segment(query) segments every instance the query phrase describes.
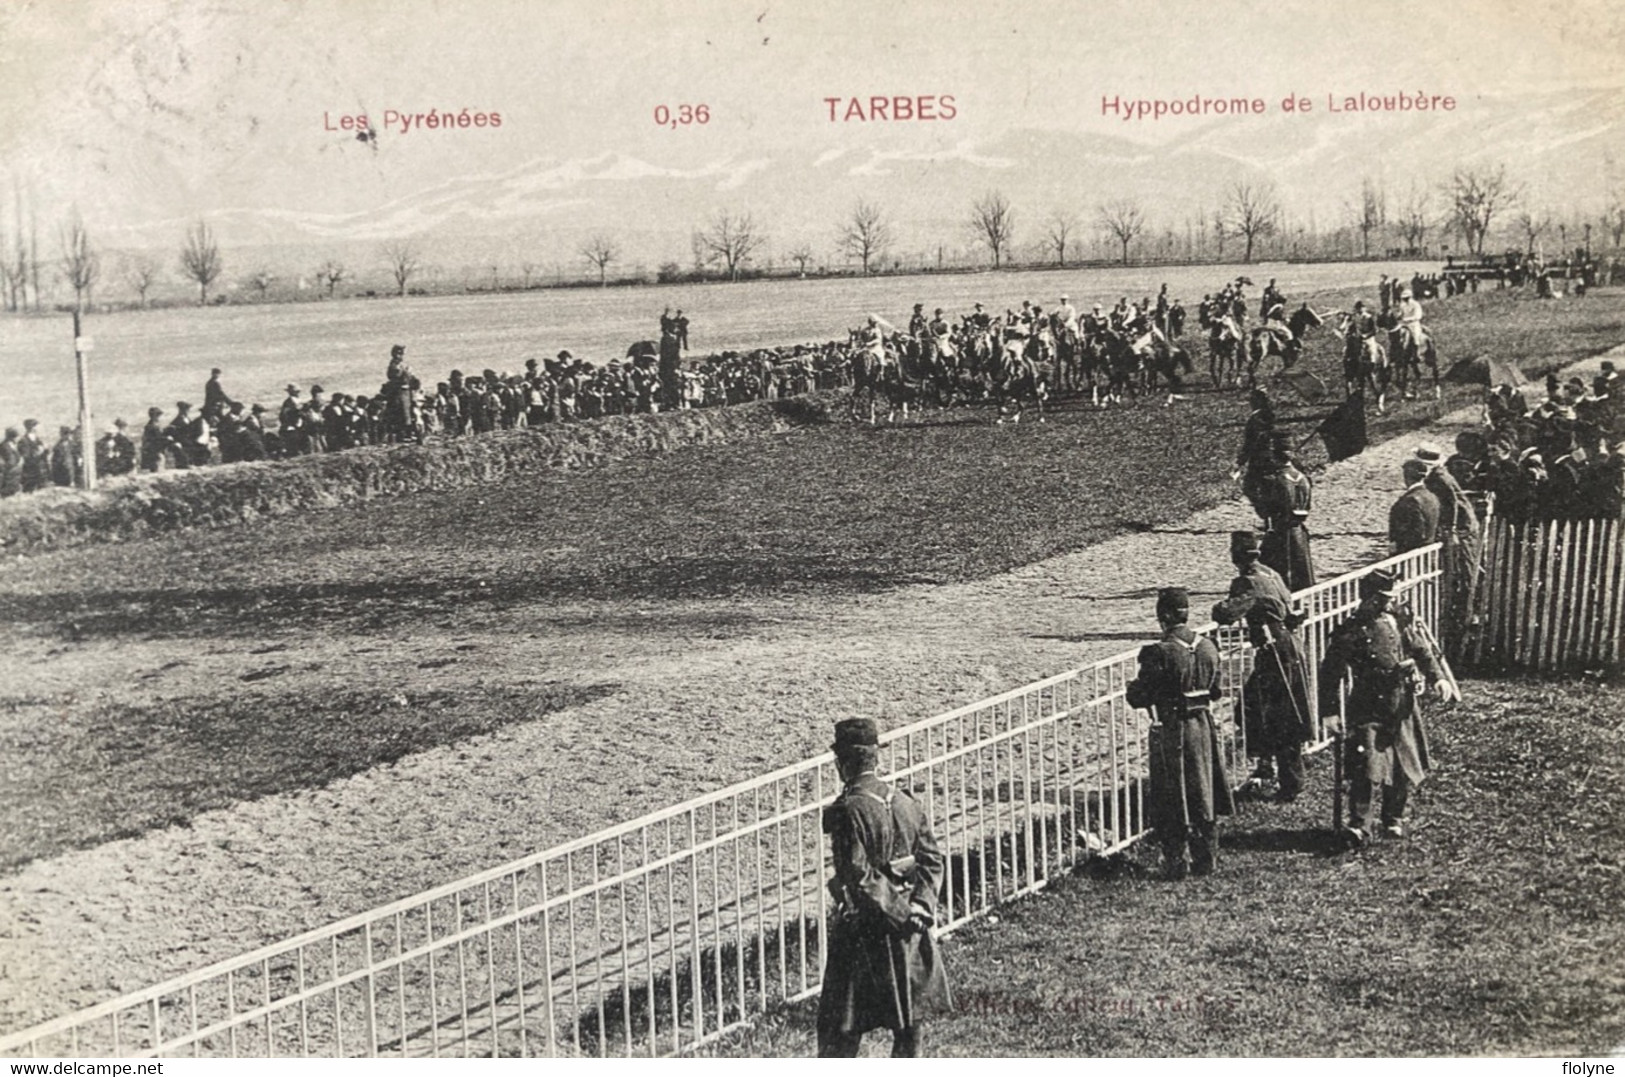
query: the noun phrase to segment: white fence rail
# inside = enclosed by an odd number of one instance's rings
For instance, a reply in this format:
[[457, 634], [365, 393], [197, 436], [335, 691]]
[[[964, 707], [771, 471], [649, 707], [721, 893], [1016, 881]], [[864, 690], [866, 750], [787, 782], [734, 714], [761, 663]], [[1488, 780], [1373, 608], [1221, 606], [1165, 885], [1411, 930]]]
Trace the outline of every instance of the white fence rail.
[[[0, 1053], [56, 1056], [659, 1055], [682, 1053], [716, 1039], [774, 1006], [816, 995], [824, 961], [827, 864], [819, 813], [840, 788], [831, 757], [826, 754], [0, 1039]], [[944, 924], [956, 927], [1098, 855], [1122, 848], [1146, 834], [1147, 720], [1123, 699], [1138, 653], [1129, 651], [893, 731], [883, 736], [883, 771], [922, 801], [949, 859]], [[1238, 707], [1252, 656], [1240, 630], [1209, 628], [1221, 648], [1226, 699], [1215, 712], [1234, 769], [1246, 764]], [[1304, 631], [1306, 657], [1316, 666], [1331, 627], [1357, 605], [1355, 573], [1298, 593], [1309, 616]], [[1438, 546], [1390, 559], [1405, 597], [1432, 626], [1438, 616]]]

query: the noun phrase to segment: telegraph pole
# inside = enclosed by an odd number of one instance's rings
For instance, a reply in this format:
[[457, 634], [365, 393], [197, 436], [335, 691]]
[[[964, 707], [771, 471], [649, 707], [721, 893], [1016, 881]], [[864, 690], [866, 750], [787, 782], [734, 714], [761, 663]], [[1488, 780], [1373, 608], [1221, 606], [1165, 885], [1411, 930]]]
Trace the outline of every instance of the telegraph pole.
[[88, 375], [86, 355], [92, 344], [90, 339], [82, 336], [81, 298], [76, 297], [73, 319], [75, 358], [78, 388], [79, 420], [83, 489], [94, 490], [96, 483], [95, 446], [88, 392]]

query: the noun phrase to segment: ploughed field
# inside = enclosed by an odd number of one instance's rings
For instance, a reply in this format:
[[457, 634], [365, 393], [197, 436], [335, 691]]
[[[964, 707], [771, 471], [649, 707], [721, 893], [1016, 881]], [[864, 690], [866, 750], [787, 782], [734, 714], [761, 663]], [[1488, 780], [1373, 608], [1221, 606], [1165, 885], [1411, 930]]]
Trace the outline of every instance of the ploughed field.
[[[1120, 296], [1154, 296], [1161, 282], [1193, 312], [1201, 295], [1244, 273], [1262, 286], [1273, 275], [1290, 296], [1323, 289], [1363, 287], [1372, 299], [1379, 274], [1396, 272], [1396, 263], [1296, 264], [1084, 270], [784, 281], [678, 286], [550, 290], [480, 295], [366, 299], [120, 312], [87, 316], [93, 415], [100, 427], [120, 416], [139, 427], [151, 405], [171, 415], [177, 399], [199, 406], [209, 369], [219, 366], [232, 397], [276, 408], [288, 383], [371, 396], [382, 381], [391, 343], [404, 343], [415, 372], [430, 388], [452, 370], [521, 372], [527, 358], [550, 359], [562, 349], [599, 364], [623, 356], [629, 343], [658, 336], [658, 316], [665, 307], [682, 308], [690, 318], [693, 355], [841, 339], [871, 311], [905, 327], [914, 302], [959, 314], [981, 300], [992, 310], [1018, 307], [1024, 298], [1052, 310], [1063, 291], [1084, 311], [1095, 301], [1108, 307]], [[8, 319], [0, 341], [0, 371], [6, 378], [7, 425], [35, 416], [48, 428], [76, 422], [77, 401], [69, 314]], [[1432, 269], [1429, 262], [1400, 269]]]
[[[14, 1028], [516, 857], [822, 750], [834, 718], [865, 713], [893, 726], [1127, 647], [1150, 631], [1149, 596], [1160, 583], [1220, 586], [1226, 574], [1223, 531], [1198, 540], [1199, 557], [1159, 557], [1160, 535], [1139, 535], [1133, 562], [1087, 564], [1097, 542], [1170, 524], [1239, 497], [1226, 476], [1246, 411], [1243, 393], [1202, 391], [1168, 409], [1154, 399], [1108, 413], [1066, 403], [1046, 423], [994, 426], [987, 410], [955, 411], [876, 430], [834, 416], [759, 438], [618, 461], [585, 471], [511, 475], [486, 487], [12, 560], [0, 567], [0, 818], [0, 918], [20, 925], [0, 940], [0, 1028]], [[1537, 373], [1619, 342], [1625, 295], [1604, 290], [1581, 302], [1486, 294], [1433, 304], [1431, 320], [1447, 355], [1494, 351]], [[1474, 397], [1459, 387], [1440, 402], [1407, 403], [1373, 425], [1376, 435], [1399, 433]], [[1348, 529], [1364, 550], [1393, 492], [1375, 489], [1370, 524]], [[1336, 350], [1323, 335], [1307, 360], [1335, 380]], [[1067, 572], [1047, 570], [1046, 559], [1072, 553]], [[1317, 296], [1321, 308], [1352, 296]]]

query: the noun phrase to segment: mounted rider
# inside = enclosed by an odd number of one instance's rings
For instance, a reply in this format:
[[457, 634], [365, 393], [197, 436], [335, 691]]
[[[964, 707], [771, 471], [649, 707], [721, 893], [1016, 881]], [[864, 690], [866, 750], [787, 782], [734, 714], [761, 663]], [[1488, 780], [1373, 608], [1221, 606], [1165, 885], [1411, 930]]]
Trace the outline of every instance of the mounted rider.
[[1078, 312], [1071, 304], [1068, 295], [1063, 294], [1059, 297], [1060, 304], [1053, 314], [1055, 325], [1074, 334], [1078, 333]]
[[1344, 327], [1345, 359], [1352, 364], [1362, 360], [1368, 341], [1375, 339], [1378, 327], [1375, 316], [1367, 310], [1363, 300], [1357, 300], [1348, 316]]
[[913, 307], [913, 311], [908, 325], [907, 332], [910, 337], [917, 341], [922, 341], [928, 334], [928, 320], [923, 312], [923, 303], [916, 303]]
[[943, 359], [950, 359], [956, 356], [957, 352], [952, 339], [951, 328], [944, 315], [944, 308], [935, 308], [933, 316], [926, 327], [936, 355]]
[[974, 304], [973, 313], [964, 317], [963, 321], [967, 326], [976, 331], [986, 331], [992, 327], [992, 316], [987, 314], [982, 303], [978, 302]]
[[1427, 348], [1428, 336], [1422, 324], [1423, 310], [1420, 301], [1415, 298], [1412, 288], [1408, 285], [1401, 288], [1399, 294], [1399, 321], [1395, 331], [1400, 335], [1398, 340], [1408, 348], [1413, 348], [1416, 354], [1422, 354]]

